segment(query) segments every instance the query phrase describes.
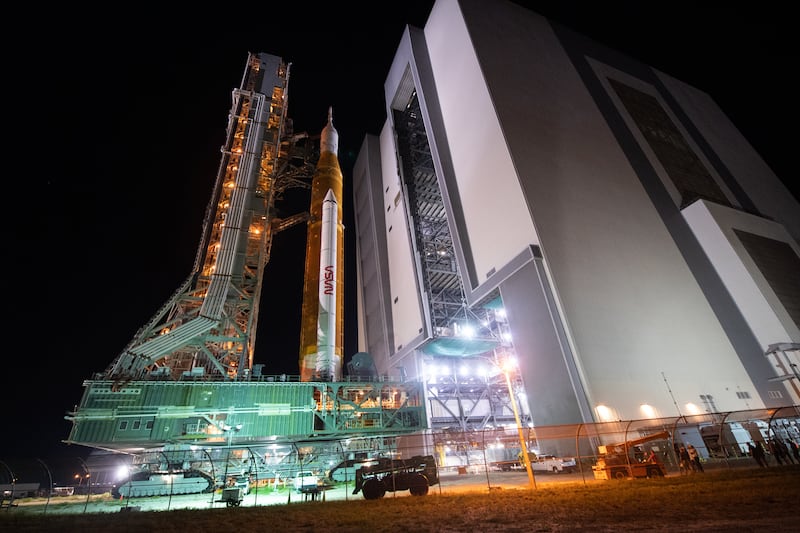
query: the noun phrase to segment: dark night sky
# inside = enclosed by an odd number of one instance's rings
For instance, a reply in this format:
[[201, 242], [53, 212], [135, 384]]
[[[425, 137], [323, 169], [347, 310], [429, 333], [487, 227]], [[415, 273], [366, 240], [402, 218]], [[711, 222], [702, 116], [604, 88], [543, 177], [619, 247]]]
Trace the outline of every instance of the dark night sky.
[[[12, 316], [2, 374], [8, 420], [0, 446], [0, 457], [47, 457], [59, 454], [85, 455], [87, 449], [62, 445], [71, 427], [62, 417], [81, 397], [83, 380], [104, 369], [190, 273], [223, 144], [232, 90], [240, 83], [248, 52], [268, 52], [292, 63], [288, 111], [297, 131], [319, 132], [324, 125], [328, 106], [333, 106], [345, 182], [365, 134], [378, 134], [384, 120], [383, 83], [406, 23], [423, 27], [433, 1], [371, 2], [294, 3], [254, 4], [249, 14], [225, 6], [178, 15], [154, 10], [108, 14], [63, 8], [20, 21], [22, 39], [7, 46], [14, 81], [6, 96], [6, 197], [12, 204], [14, 246], [6, 252], [11, 291], [5, 315]], [[653, 4], [634, 2], [596, 3], [519, 1], [540, 13], [710, 93], [780, 177], [789, 180], [789, 143], [796, 113], [796, 99], [790, 96], [789, 70], [796, 60], [787, 13], [774, 8], [697, 7], [690, 3], [665, 3], [672, 11], [657, 11]], [[300, 226], [277, 235], [265, 279], [255, 358], [268, 372], [296, 374], [305, 232]], [[351, 245], [347, 281], [350, 294], [355, 276]], [[355, 352], [355, 337], [346, 338], [346, 357]], [[348, 320], [353, 319], [354, 300], [348, 299]], [[287, 215], [304, 208], [285, 206]]]

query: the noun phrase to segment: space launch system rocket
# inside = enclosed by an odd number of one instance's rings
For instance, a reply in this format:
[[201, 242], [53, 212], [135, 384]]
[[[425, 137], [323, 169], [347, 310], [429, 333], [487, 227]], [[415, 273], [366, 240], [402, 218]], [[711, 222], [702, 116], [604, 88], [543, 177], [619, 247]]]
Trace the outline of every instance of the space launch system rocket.
[[304, 287], [301, 320], [301, 339], [299, 365], [301, 381], [340, 381], [342, 374], [343, 328], [344, 312], [344, 253], [342, 196], [343, 192], [343, 178], [338, 159], [338, 133], [332, 124], [332, 108], [328, 109], [328, 121], [321, 134], [320, 145], [320, 157], [314, 173], [311, 188], [310, 216], [308, 221]]

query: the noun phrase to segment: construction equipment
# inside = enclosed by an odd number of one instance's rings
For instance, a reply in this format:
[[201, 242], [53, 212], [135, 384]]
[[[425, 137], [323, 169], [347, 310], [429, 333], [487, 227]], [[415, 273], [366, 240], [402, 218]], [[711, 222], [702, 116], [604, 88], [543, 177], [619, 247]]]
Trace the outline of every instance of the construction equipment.
[[634, 439], [625, 441], [621, 443], [605, 445], [600, 445], [598, 449], [600, 456], [597, 461], [592, 467], [595, 479], [601, 479], [650, 478], [666, 476], [666, 470], [662, 463], [655, 459], [655, 454], [646, 457], [641, 445], [648, 442], [670, 438], [669, 432], [662, 431]]
[[220, 503], [225, 503], [229, 507], [239, 507], [242, 501], [243, 501], [246, 489], [238, 486], [227, 487], [222, 490], [221, 499], [216, 501]]
[[424, 456], [414, 456], [407, 460], [387, 458], [377, 458], [370, 464], [358, 468], [355, 473], [355, 488], [352, 494], [357, 494], [360, 490], [366, 500], [381, 499], [387, 491], [392, 492], [404, 490], [409, 490], [411, 495], [422, 496], [428, 494], [429, 486], [439, 483], [438, 472], [434, 457], [430, 455]]

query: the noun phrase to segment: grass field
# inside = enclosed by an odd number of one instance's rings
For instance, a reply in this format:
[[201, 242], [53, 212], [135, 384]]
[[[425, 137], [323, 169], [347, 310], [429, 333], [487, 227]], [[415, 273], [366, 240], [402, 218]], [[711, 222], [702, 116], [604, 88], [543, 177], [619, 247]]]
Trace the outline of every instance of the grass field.
[[258, 531], [437, 533], [462, 532], [566, 532], [581, 531], [604, 532], [618, 531], [789, 532], [800, 531], [798, 508], [800, 501], [800, 465], [761, 469], [736, 469], [657, 479], [624, 480], [590, 484], [569, 483], [535, 489], [519, 489], [440, 495], [434, 491], [423, 497], [389, 497], [379, 500], [321, 501], [269, 506], [151, 512], [133, 512], [73, 514], [43, 513], [32, 508], [0, 508], [0, 531], [29, 532], [107, 531], [141, 533], [157, 531], [223, 532]]

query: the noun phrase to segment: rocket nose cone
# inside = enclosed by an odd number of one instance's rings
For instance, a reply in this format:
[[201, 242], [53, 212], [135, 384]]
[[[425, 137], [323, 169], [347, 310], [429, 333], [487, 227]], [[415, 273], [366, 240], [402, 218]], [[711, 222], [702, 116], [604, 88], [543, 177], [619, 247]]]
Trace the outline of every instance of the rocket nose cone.
[[328, 116], [328, 121], [321, 134], [320, 147], [321, 152], [330, 152], [338, 155], [338, 132], [334, 127], [332, 121], [332, 107], [329, 107]]
[[336, 203], [337, 202], [336, 198], [332, 189], [328, 189], [328, 190], [324, 199], [323, 202], [332, 202]]

